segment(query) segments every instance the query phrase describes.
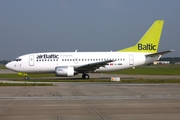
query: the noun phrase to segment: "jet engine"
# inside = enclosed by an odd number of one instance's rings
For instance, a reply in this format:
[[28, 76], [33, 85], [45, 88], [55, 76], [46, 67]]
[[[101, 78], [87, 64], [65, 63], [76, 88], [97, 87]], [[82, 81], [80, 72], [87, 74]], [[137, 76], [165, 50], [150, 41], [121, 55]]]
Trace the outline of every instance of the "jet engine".
[[76, 74], [78, 73], [75, 71], [74, 72], [74, 67], [68, 66], [59, 66], [55, 68], [55, 75], [59, 77], [70, 77], [75, 75]]

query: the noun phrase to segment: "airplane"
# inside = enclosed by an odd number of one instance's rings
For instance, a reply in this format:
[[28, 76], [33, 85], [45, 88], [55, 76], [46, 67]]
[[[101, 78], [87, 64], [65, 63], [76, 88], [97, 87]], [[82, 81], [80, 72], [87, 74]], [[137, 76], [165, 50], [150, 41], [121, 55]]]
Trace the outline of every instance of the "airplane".
[[156, 60], [159, 60], [161, 56], [170, 52], [172, 52], [175, 50], [169, 50], [161, 52], [157, 52], [163, 27], [164, 21], [165, 20], [156, 20], [143, 36], [139, 41], [138, 43], [133, 46], [120, 50], [113, 52], [114, 51], [106, 52], [77, 52], [77, 50], [74, 52], [51, 52], [35, 53], [23, 55], [16, 58], [12, 61], [6, 64], [6, 67], [11, 70], [14, 71], [18, 72], [18, 74], [24, 75], [24, 79], [29, 79], [28, 73], [53, 73], [58, 77], [70, 77], [78, 74], [82, 74], [82, 78], [84, 79], [88, 79], [91, 77], [87, 74], [89, 73], [100, 72], [100, 73], [104, 72], [121, 70], [124, 69], [131, 68], [142, 65], [151, 63]]

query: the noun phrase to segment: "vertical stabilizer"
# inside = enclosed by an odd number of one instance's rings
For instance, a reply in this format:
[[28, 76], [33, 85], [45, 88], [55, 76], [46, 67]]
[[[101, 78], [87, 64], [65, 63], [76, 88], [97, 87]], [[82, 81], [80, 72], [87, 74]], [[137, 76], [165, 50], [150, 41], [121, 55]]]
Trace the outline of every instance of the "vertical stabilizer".
[[140, 52], [155, 53], [158, 51], [158, 48], [160, 40], [161, 35], [164, 22], [164, 20], [156, 20], [153, 24], [143, 36], [136, 45], [135, 45], [131, 47], [120, 50], [118, 51], [121, 52]]

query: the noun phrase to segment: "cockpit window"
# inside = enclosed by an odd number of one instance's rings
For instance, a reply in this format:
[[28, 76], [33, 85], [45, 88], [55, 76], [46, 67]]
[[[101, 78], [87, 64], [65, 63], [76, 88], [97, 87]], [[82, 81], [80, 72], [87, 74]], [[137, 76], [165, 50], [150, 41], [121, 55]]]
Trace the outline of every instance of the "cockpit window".
[[17, 59], [14, 59], [14, 61], [18, 61], [16, 62], [23, 60], [19, 58], [15, 58]]

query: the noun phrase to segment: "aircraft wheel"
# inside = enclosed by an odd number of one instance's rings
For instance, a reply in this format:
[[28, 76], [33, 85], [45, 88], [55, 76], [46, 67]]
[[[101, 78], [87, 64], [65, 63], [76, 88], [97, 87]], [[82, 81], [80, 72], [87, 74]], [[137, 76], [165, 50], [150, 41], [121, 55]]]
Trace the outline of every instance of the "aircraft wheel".
[[82, 77], [84, 79], [89, 79], [89, 75], [87, 74], [83, 74]]
[[29, 76], [25, 76], [24, 78], [25, 80], [29, 80]]

